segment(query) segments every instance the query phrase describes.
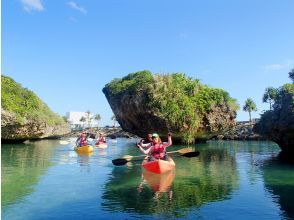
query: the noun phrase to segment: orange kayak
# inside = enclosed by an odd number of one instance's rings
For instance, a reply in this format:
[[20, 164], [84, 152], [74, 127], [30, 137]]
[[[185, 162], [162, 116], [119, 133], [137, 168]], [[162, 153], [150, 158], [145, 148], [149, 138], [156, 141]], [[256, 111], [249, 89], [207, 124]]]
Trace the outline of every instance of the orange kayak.
[[149, 171], [155, 173], [159, 174], [167, 172], [175, 168], [175, 164], [172, 158], [170, 156], [169, 159], [167, 161], [159, 159], [154, 161], [148, 161], [148, 159], [147, 157], [143, 160], [142, 165], [144, 169]]

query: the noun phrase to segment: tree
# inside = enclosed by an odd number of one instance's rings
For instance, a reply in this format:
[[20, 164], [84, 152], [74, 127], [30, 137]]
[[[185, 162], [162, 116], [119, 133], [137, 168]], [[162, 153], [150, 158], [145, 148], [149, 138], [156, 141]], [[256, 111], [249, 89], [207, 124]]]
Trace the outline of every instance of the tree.
[[289, 73], [289, 77], [292, 81], [293, 84], [294, 82], [294, 69], [292, 69]]
[[86, 119], [83, 115], [80, 119], [80, 121], [84, 123], [85, 121], [86, 123]]
[[113, 119], [114, 126], [114, 128], [117, 120], [115, 115], [114, 114], [111, 118], [112, 121]]
[[88, 127], [91, 127], [91, 122], [93, 118], [92, 116], [91, 118], [91, 113], [89, 109], [86, 113], [86, 118], [88, 125]]
[[277, 95], [277, 91], [276, 89], [272, 87], [268, 87], [267, 89], [266, 87], [265, 93], [264, 93], [262, 101], [265, 103], [269, 103], [270, 105], [270, 110], [272, 110], [272, 105], [276, 99]]
[[257, 111], [257, 108], [255, 103], [251, 98], [247, 98], [249, 99], [246, 99], [245, 104], [243, 107], [243, 110], [249, 112], [249, 113], [250, 125], [251, 123], [251, 112], [253, 111]]
[[99, 122], [101, 119], [101, 118], [100, 114], [96, 114], [94, 117], [94, 118], [97, 122], [97, 126], [99, 129]]

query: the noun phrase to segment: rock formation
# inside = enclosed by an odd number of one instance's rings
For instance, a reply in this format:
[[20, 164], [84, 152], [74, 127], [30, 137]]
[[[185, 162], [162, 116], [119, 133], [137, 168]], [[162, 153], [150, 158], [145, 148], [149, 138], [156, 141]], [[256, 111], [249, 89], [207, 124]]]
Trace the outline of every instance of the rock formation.
[[227, 93], [222, 90], [217, 89], [213, 89], [201, 84], [197, 81], [187, 77], [182, 74], [162, 75], [152, 75], [148, 70], [131, 74], [121, 79], [115, 79], [104, 87], [103, 91], [122, 129], [141, 137], [145, 137], [147, 133], [157, 132], [164, 140], [168, 131], [172, 131], [174, 142], [192, 142], [195, 140], [206, 140], [229, 129], [235, 124], [236, 110], [237, 105], [234, 100], [229, 97]]
[[1, 129], [1, 139], [2, 143], [22, 142], [26, 140], [45, 138], [55, 138], [70, 132], [70, 127], [61, 117], [51, 111], [46, 104], [41, 101], [33, 92], [23, 88], [20, 85], [10, 78], [5, 76], [1, 76], [2, 86], [2, 90]]
[[273, 106], [273, 110], [266, 111], [261, 117], [260, 121], [258, 122], [254, 128], [254, 131], [266, 137], [275, 142], [279, 145], [283, 152], [287, 153], [291, 153], [293, 156], [294, 148], [294, 84], [286, 84], [277, 90], [277, 97]]

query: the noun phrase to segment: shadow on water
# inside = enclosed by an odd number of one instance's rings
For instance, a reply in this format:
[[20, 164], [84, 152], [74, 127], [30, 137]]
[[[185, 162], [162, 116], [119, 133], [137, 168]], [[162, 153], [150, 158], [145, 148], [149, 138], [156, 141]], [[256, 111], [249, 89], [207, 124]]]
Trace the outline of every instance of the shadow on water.
[[203, 150], [199, 156], [195, 158], [187, 158], [175, 155], [172, 156], [176, 164], [176, 170], [166, 175], [150, 174], [142, 170], [140, 163], [129, 165], [129, 167], [114, 167], [111, 177], [107, 183], [102, 197], [104, 210], [112, 212], [131, 212], [143, 215], [155, 215], [166, 218], [183, 217], [187, 215], [191, 209], [198, 208], [209, 202], [223, 200], [229, 198], [232, 191], [238, 187], [238, 176], [235, 158], [230, 155], [226, 149], [212, 150]]
[[283, 211], [287, 217], [294, 220], [294, 171], [293, 173], [294, 167], [294, 163], [293, 159], [286, 155], [281, 152], [279, 155], [268, 160], [264, 164], [263, 169], [265, 186], [268, 191], [274, 195], [276, 199], [280, 206], [281, 211]]

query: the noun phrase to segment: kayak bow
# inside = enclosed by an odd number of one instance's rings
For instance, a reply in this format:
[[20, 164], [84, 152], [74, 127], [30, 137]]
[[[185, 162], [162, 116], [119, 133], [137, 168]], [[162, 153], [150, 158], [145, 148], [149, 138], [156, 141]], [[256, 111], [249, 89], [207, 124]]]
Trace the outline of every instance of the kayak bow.
[[175, 164], [172, 158], [170, 156], [167, 161], [159, 159], [154, 161], [148, 161], [148, 160], [147, 156], [143, 161], [142, 163], [142, 167], [147, 170], [151, 172], [159, 174], [167, 172], [175, 168]]

